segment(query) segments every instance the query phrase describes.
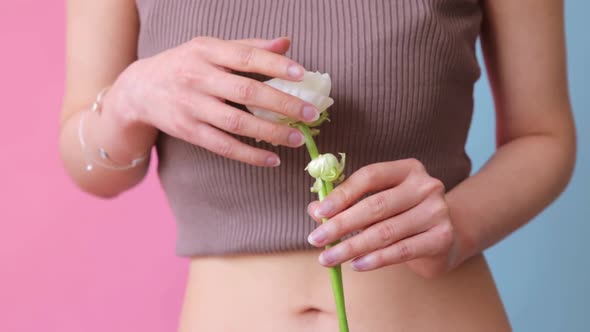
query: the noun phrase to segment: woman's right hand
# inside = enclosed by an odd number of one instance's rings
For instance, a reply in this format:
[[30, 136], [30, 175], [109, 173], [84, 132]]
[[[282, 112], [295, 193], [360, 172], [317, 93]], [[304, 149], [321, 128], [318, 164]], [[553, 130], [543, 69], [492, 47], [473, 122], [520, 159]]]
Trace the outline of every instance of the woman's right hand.
[[276, 144], [292, 147], [299, 147], [305, 142], [302, 134], [296, 129], [284, 124], [272, 123], [226, 104], [225, 100], [247, 105], [256, 106], [286, 115], [290, 118], [308, 122], [317, 119], [319, 115], [314, 105], [270, 87], [256, 80], [233, 74], [231, 70], [253, 73], [295, 81], [301, 81], [305, 68], [283, 55], [291, 45], [288, 39], [227, 41], [209, 37], [198, 37], [189, 42], [151, 57], [137, 61], [128, 67], [116, 80], [105, 99], [105, 107], [117, 113], [116, 118], [127, 124], [141, 124], [156, 128], [170, 135], [207, 149], [222, 156], [258, 166], [276, 166], [281, 162], [276, 154], [241, 142], [223, 131], [254, 138]]

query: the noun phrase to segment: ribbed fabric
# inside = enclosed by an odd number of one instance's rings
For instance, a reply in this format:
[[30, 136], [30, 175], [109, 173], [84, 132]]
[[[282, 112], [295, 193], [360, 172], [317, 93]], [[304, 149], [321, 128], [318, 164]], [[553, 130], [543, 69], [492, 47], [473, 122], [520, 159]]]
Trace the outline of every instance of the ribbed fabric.
[[[480, 32], [481, 10], [476, 0], [137, 0], [141, 22], [139, 57], [144, 58], [186, 42], [197, 36], [213, 36], [225, 39], [292, 37], [292, 46], [287, 55], [310, 70], [330, 73], [333, 84], [331, 95], [336, 102], [329, 110], [332, 121], [323, 125], [317, 141], [321, 152], [347, 152], [346, 174], [350, 174], [367, 164], [413, 157], [422, 161], [431, 175], [442, 180], [448, 191], [469, 175], [471, 164], [464, 148], [472, 114], [473, 85], [481, 73], [475, 55], [475, 41]], [[315, 248], [305, 240], [316, 224], [306, 213], [307, 204], [318, 198], [309, 191], [313, 181], [304, 169], [309, 159], [305, 148], [276, 147], [240, 136], [241, 141], [275, 151], [283, 163], [277, 168], [256, 167], [223, 158], [208, 151], [162, 133], [157, 144], [160, 180], [177, 220], [177, 256], [223, 255], [245, 253], [267, 253]]]

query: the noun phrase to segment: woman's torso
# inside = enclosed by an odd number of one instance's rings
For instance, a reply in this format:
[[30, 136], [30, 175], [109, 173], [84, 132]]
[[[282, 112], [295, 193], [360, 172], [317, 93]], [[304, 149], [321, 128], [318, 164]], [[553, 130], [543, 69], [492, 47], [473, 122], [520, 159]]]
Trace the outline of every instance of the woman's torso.
[[[265, 255], [243, 255], [231, 257], [215, 257], [192, 259], [180, 324], [179, 332], [211, 331], [228, 332], [333, 332], [338, 331], [338, 324], [328, 270], [317, 263], [318, 251], [311, 250]], [[350, 331], [361, 332], [503, 332], [510, 331], [509, 323], [486, 262], [482, 254], [474, 257], [449, 274], [438, 279], [428, 280], [418, 277], [403, 265], [389, 266], [373, 271], [365, 272], [352, 271], [348, 262], [342, 265], [345, 299]]]
[[[207, 35], [225, 39], [292, 37], [292, 45], [287, 54], [309, 70], [329, 73], [332, 79], [331, 96], [336, 103], [329, 109], [331, 121], [322, 125], [317, 141], [320, 152], [345, 152], [347, 156], [346, 174], [350, 174], [367, 164], [406, 158], [419, 158], [431, 175], [442, 180], [449, 190], [470, 174], [470, 161], [464, 150], [473, 107], [473, 86], [480, 73], [475, 54], [475, 41], [480, 31], [481, 11], [477, 0], [153, 0], [137, 0], [141, 21], [139, 56], [143, 58], [176, 46], [197, 36]], [[317, 198], [308, 190], [312, 185], [312, 178], [303, 170], [310, 160], [305, 147], [296, 149], [256, 142], [253, 138], [235, 136], [242, 142], [274, 151], [281, 159], [281, 166], [274, 168], [257, 167], [231, 160], [162, 133], [157, 143], [159, 176], [177, 221], [177, 254], [184, 256], [220, 255], [230, 253], [269, 253], [313, 248], [305, 239], [316, 225], [306, 213], [305, 205]]]
[[[333, 83], [332, 96], [336, 102], [330, 109], [332, 122], [323, 125], [318, 142], [321, 152], [347, 152], [347, 174], [367, 164], [410, 157], [420, 159], [432, 176], [440, 178], [449, 190], [470, 174], [470, 162], [463, 149], [471, 119], [473, 84], [480, 75], [474, 49], [482, 14], [476, 0], [137, 0], [141, 21], [139, 57], [146, 57], [180, 44], [202, 34], [226, 39], [292, 37], [292, 49], [286, 54], [310, 69], [330, 73]], [[277, 169], [262, 169], [228, 160], [162, 133], [158, 143], [159, 175], [178, 223], [177, 254], [191, 257], [191, 266], [181, 324], [182, 331], [336, 331], [328, 271], [316, 262], [319, 251], [306, 242], [306, 238], [316, 225], [305, 213], [306, 204], [315, 198], [309, 191], [312, 181], [303, 170], [308, 160], [305, 150], [262, 145], [280, 155], [283, 164]], [[343, 269], [349, 318], [352, 331], [503, 331], [508, 329], [502, 306], [483, 256], [478, 256], [442, 280], [425, 281], [412, 274], [402, 265], [361, 273]], [[256, 144], [253, 139], [238, 137], [245, 143]]]

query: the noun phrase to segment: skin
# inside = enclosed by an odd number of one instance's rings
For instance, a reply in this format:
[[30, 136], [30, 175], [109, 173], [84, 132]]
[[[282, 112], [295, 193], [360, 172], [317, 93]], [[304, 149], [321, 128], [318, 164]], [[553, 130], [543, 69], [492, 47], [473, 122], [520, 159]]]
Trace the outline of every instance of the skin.
[[[420, 162], [416, 160], [396, 161], [369, 165], [361, 169], [339, 186], [320, 204], [313, 202], [308, 209], [317, 222], [318, 217], [330, 217], [330, 222], [317, 228], [310, 236], [309, 242], [320, 247], [354, 230], [367, 228], [364, 232], [322, 253], [318, 260], [325, 266], [332, 266], [356, 257], [352, 265], [369, 270], [392, 264], [406, 263], [414, 272], [427, 277], [436, 276], [451, 270], [466, 259], [496, 243], [532, 218], [559, 195], [569, 181], [574, 167], [576, 146], [575, 131], [567, 90], [563, 30], [563, 4], [559, 1], [495, 1], [484, 2], [486, 19], [482, 35], [482, 44], [497, 112], [497, 151], [479, 172], [446, 193], [441, 182], [429, 176]], [[356, 199], [368, 192], [377, 193], [355, 204]], [[313, 241], [316, 235], [325, 239], [321, 242]]]
[[[78, 131], [81, 115], [95, 97], [96, 92], [109, 85], [113, 85], [104, 99], [101, 116], [91, 113], [84, 118], [84, 137], [88, 144], [87, 154], [97, 159], [97, 149], [102, 146], [113, 159], [124, 165], [149, 151], [155, 142], [158, 130], [205, 148], [222, 156], [258, 166], [275, 167], [281, 164], [278, 156], [274, 153], [242, 143], [222, 131], [250, 137], [285, 146], [298, 147], [303, 144], [303, 135], [296, 129], [262, 120], [226, 104], [225, 100], [256, 106], [283, 114], [290, 118], [310, 122], [318, 119], [320, 113], [313, 105], [274, 89], [258, 81], [233, 74], [229, 70], [257, 73], [297, 81], [303, 78], [304, 68], [282, 54], [290, 47], [289, 39], [224, 41], [207, 37], [198, 37], [182, 45], [147, 59], [135, 60], [137, 40], [137, 18], [133, 1], [104, 1], [96, 4], [73, 0], [68, 2], [67, 59], [66, 91], [62, 110], [60, 143], [62, 159], [70, 175], [83, 190], [104, 197], [113, 197], [138, 183], [146, 175], [147, 163], [124, 172], [115, 172], [99, 167], [93, 173], [85, 172], [85, 156], [80, 146]], [[108, 18], [110, 11], [119, 14]], [[99, 30], [91, 27], [107, 25]]]
[[[275, 254], [192, 258], [180, 327], [180, 331], [219, 330], [219, 322], [224, 321], [223, 331], [237, 331], [247, 325], [258, 331], [287, 331], [324, 331], [334, 329], [335, 320], [326, 267], [344, 262], [343, 275], [351, 330], [456, 331], [506, 331], [510, 328], [482, 252], [530, 220], [559, 195], [570, 179], [575, 161], [576, 137], [567, 88], [563, 23], [563, 2], [554, 0], [483, 0], [482, 46], [497, 115], [497, 150], [483, 168], [448, 192], [440, 181], [430, 176], [418, 159], [399, 160], [368, 165], [348, 177], [322, 203], [312, 202], [307, 209], [313, 218], [328, 217], [329, 221], [315, 229], [309, 240], [319, 249]], [[88, 114], [85, 135], [90, 151], [102, 145], [116, 161], [128, 161], [150, 150], [160, 130], [227, 157], [263, 167], [276, 167], [273, 153], [249, 146], [232, 139], [224, 130], [295, 148], [303, 142], [289, 139], [294, 129], [261, 120], [225, 105], [224, 100], [257, 105], [301, 120], [306, 103], [249, 79], [231, 74], [231, 70], [254, 72], [297, 81], [302, 75], [289, 76], [289, 68], [300, 68], [294, 61], [281, 55], [289, 48], [289, 39], [228, 41], [200, 37], [150, 58], [135, 60], [138, 26], [134, 1], [111, 0], [96, 2], [73, 0], [68, 1], [67, 64], [66, 91], [63, 104], [60, 141], [62, 158], [69, 175], [83, 190], [100, 197], [113, 197], [138, 184], [146, 173], [148, 162], [127, 171], [116, 172], [98, 167], [92, 172], [85, 171], [85, 157], [77, 137], [78, 120], [104, 86], [113, 85], [105, 97], [102, 115]], [[364, 231], [324, 253], [323, 245], [359, 228]], [[314, 241], [313, 236], [324, 232], [324, 242]], [[232, 320], [226, 320], [227, 309], [232, 313]], [[369, 192], [374, 194], [360, 201], [360, 197]], [[278, 295], [290, 301], [276, 301]], [[475, 302], [473, 289], [479, 293]]]

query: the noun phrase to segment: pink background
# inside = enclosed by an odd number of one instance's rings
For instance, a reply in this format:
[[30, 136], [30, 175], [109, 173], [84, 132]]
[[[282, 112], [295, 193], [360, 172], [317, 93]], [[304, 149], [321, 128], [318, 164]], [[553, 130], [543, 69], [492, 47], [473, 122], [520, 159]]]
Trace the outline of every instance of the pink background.
[[96, 331], [175, 331], [181, 305], [186, 273], [187, 261], [174, 256], [174, 222], [153, 170], [145, 183], [113, 201], [103, 201], [81, 193], [66, 176], [61, 166], [58, 151], [58, 125], [64, 75], [64, 1], [0, 1], [0, 103], [2, 110], [0, 139], [0, 332], [35, 331], [51, 332]]

